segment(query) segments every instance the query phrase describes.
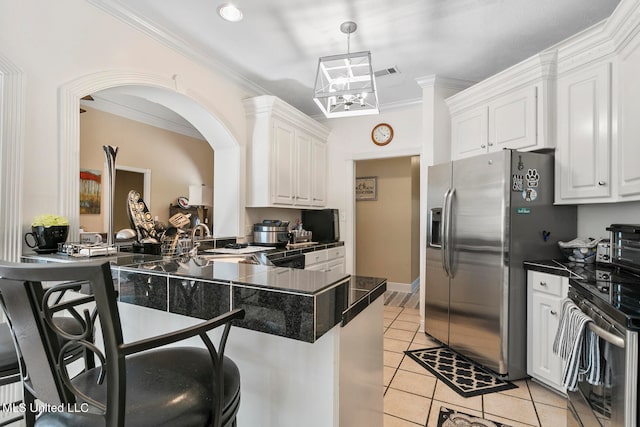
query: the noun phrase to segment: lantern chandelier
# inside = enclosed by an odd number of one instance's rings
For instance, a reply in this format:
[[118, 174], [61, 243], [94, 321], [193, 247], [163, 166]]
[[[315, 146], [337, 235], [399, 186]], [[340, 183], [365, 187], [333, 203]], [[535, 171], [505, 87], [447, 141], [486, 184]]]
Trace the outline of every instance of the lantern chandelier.
[[341, 24], [340, 30], [347, 35], [347, 54], [327, 56], [319, 58], [314, 91], [314, 100], [324, 114], [328, 118], [374, 114], [379, 114], [378, 100], [374, 74], [372, 67], [370, 51], [350, 53], [350, 35], [356, 31], [358, 25], [354, 22], [348, 21]]

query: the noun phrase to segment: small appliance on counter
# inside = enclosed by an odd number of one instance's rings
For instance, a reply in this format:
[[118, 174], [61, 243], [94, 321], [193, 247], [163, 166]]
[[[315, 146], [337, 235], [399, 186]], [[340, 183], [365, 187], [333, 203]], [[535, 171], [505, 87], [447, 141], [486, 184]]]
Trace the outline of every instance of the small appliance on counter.
[[254, 224], [253, 229], [253, 241], [254, 245], [281, 247], [286, 246], [289, 242], [289, 233], [288, 229], [289, 221], [273, 220], [266, 219], [259, 223]]
[[312, 241], [313, 233], [310, 231], [303, 229], [295, 229], [290, 232], [289, 237], [289, 244], [307, 243]]
[[611, 264], [610, 240], [604, 239], [598, 243], [596, 251], [596, 262], [604, 264]]
[[313, 238], [315, 242], [322, 243], [332, 243], [340, 240], [339, 223], [339, 213], [338, 209], [322, 209], [318, 210], [303, 210], [301, 214], [301, 219], [305, 229], [313, 233]]

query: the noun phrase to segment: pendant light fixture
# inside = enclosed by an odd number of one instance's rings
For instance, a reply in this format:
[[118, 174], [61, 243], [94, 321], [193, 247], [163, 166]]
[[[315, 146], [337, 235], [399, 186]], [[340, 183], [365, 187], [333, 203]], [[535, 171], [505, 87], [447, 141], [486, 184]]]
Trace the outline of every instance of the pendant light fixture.
[[350, 53], [350, 35], [357, 30], [357, 23], [348, 21], [341, 24], [340, 30], [347, 35], [347, 54], [328, 56], [319, 58], [314, 91], [314, 100], [324, 114], [328, 118], [375, 114], [379, 114], [378, 100], [370, 51]]

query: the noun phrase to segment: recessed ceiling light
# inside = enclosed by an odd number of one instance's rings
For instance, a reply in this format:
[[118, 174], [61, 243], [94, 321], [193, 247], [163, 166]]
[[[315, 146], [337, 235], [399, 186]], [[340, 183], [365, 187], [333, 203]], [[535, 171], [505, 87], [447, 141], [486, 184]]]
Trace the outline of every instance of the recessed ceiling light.
[[221, 17], [227, 21], [232, 22], [237, 22], [241, 21], [243, 17], [243, 13], [239, 8], [232, 4], [227, 3], [222, 5], [218, 9], [218, 13]]

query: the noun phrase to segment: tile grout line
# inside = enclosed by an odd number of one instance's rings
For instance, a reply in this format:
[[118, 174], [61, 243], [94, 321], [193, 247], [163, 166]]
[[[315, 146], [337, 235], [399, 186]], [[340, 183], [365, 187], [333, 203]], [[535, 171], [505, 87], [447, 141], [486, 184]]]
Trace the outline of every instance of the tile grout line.
[[538, 413], [538, 409], [533, 398], [530, 387], [529, 388], [529, 383], [526, 379], [525, 381], [525, 384], [529, 393], [530, 398], [533, 406], [534, 408], [534, 412], [535, 412], [539, 427], [540, 426], [542, 426], [542, 422], [539, 414]]

